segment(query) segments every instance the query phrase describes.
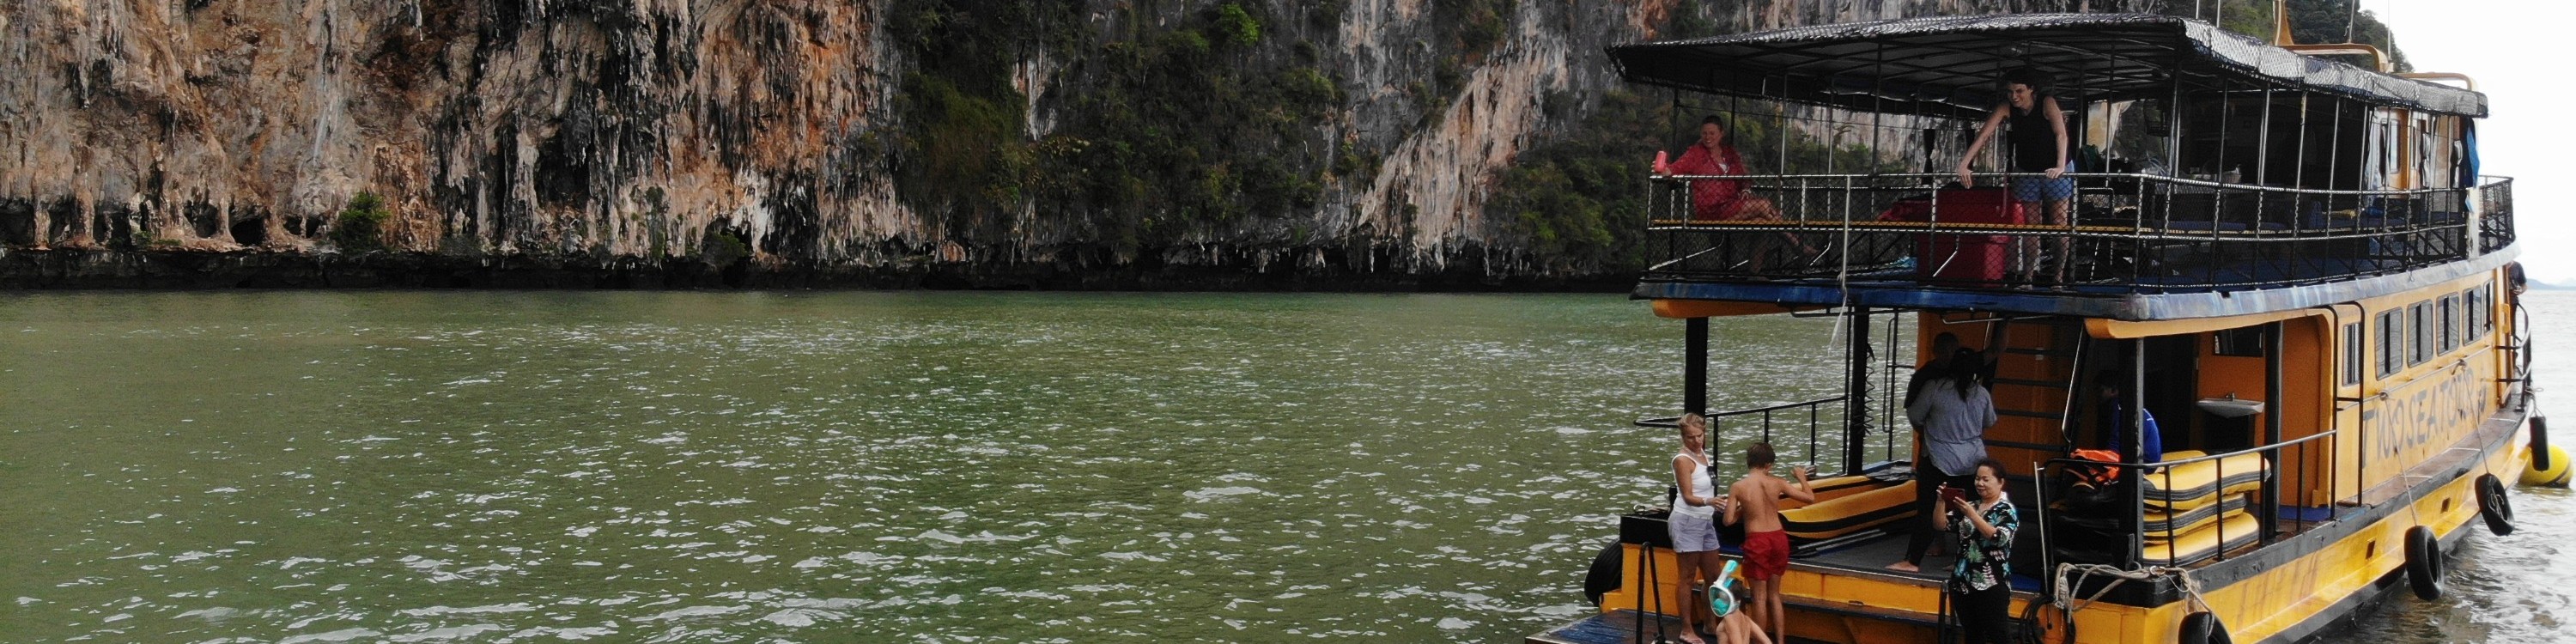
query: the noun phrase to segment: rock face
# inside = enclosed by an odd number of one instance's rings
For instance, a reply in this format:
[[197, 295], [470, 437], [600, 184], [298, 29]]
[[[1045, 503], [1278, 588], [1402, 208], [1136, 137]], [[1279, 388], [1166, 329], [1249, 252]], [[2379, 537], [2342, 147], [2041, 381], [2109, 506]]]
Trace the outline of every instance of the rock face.
[[867, 5], [689, 2], [583, 3], [364, 0], [172, 2], [18, 4], [9, 24], [13, 73], [0, 87], [11, 105], [0, 140], [15, 162], [0, 171], [0, 226], [10, 244], [83, 247], [307, 250], [343, 203], [364, 189], [386, 195], [396, 216], [384, 241], [393, 248], [456, 255], [567, 255], [657, 257], [691, 254], [710, 227], [725, 226], [767, 255], [811, 259], [854, 258], [859, 244], [912, 234], [919, 227], [886, 186], [841, 153], [847, 136], [885, 125], [887, 57], [876, 12]]
[[[1748, 2], [1473, 0], [1180, 1], [756, 0], [0, 0], [0, 165], [0, 272], [8, 285], [111, 284], [167, 272], [172, 254], [216, 255], [243, 269], [208, 273], [206, 256], [180, 261], [198, 274], [249, 275], [303, 265], [317, 283], [336, 265], [365, 267], [371, 283], [436, 283], [402, 271], [489, 274], [509, 265], [554, 267], [565, 283], [819, 283], [1120, 286], [1188, 285], [1187, 274], [1343, 276], [1474, 284], [1624, 279], [1535, 266], [1484, 213], [1495, 178], [1521, 153], [1589, 114], [1616, 80], [1603, 48], [1654, 37], [1681, 13], [1729, 31], [1832, 21], [2062, 7], [2060, 2]], [[1155, 201], [1158, 184], [1118, 200], [1054, 186], [1087, 170], [1078, 150], [1116, 145], [1093, 112], [1122, 52], [1183, 31], [1219, 39], [1206, 63], [1248, 70], [1231, 81], [1318, 69], [1314, 115], [1281, 118], [1260, 143], [1270, 181], [1225, 158], [1197, 175], [1210, 195], [1192, 203]], [[1030, 16], [1045, 44], [1008, 51], [1007, 136], [984, 142], [918, 121], [961, 109], [907, 89], [944, 86], [953, 50], [924, 39], [974, 28], [997, 15]], [[354, 258], [329, 240], [340, 209], [361, 191], [382, 195], [391, 212], [380, 239], [400, 260]], [[968, 201], [903, 179], [940, 172], [945, 159], [990, 155], [1010, 178]], [[1232, 216], [1189, 204], [1237, 202], [1273, 183], [1288, 198]], [[1178, 165], [1234, 142], [1202, 140], [1180, 150]], [[650, 274], [640, 282], [601, 279], [624, 270]]]

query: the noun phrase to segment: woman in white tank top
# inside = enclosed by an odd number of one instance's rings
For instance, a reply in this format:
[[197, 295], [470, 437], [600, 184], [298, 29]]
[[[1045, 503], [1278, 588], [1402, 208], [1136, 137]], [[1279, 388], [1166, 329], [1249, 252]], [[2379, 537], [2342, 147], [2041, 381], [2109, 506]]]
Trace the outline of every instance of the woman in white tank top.
[[1713, 521], [1717, 503], [1727, 493], [1715, 485], [1706, 450], [1706, 420], [1697, 413], [1683, 415], [1680, 424], [1681, 451], [1673, 458], [1674, 480], [1679, 491], [1667, 522], [1680, 570], [1670, 596], [1688, 598], [1682, 641], [1688, 644], [1704, 644], [1697, 632], [1702, 624], [1714, 630], [1716, 623], [1705, 599], [1697, 599], [1691, 594], [1719, 576], [1722, 558], [1715, 553], [1719, 546], [1717, 532]]

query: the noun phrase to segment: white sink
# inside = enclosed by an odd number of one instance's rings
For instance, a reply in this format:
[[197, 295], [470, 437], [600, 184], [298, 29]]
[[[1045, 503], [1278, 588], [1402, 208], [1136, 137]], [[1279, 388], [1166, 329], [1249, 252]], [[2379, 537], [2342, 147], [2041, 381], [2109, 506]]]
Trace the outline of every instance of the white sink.
[[2265, 406], [2263, 401], [2238, 399], [2231, 397], [2200, 399], [2196, 404], [2202, 410], [2222, 418], [2238, 418], [2261, 413]]

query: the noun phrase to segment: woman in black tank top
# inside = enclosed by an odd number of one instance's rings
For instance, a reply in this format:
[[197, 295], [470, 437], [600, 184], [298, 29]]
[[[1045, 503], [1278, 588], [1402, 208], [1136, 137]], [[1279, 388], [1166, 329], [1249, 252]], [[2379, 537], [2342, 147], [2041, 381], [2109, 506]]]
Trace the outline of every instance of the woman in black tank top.
[[[2068, 208], [2073, 192], [2073, 179], [2061, 176], [2067, 167], [2068, 138], [2063, 112], [2053, 98], [2045, 95], [2037, 74], [2028, 69], [2016, 69], [2004, 76], [2008, 99], [1995, 108], [1955, 169], [1961, 185], [1971, 187], [1975, 185], [1970, 163], [2001, 128], [2008, 131], [2005, 151], [2013, 171], [2038, 175], [2014, 178], [2012, 189], [2019, 201], [2043, 203], [2043, 218], [2038, 223], [2054, 226], [2068, 226]], [[2023, 283], [2036, 282], [2041, 259], [2038, 247], [2027, 238], [2015, 241], [2013, 271]], [[2054, 281], [2064, 283], [2071, 236], [2058, 236], [2054, 262]]]

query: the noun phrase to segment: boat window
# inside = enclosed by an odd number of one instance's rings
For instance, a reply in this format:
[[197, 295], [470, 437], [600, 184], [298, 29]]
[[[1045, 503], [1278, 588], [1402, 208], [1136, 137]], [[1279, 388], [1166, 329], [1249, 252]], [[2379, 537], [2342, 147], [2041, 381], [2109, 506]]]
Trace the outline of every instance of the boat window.
[[2478, 299], [2484, 307], [2478, 307], [2478, 335], [2496, 335], [2496, 286], [2492, 283], [2483, 283], [2483, 286], [2478, 286]]
[[2463, 347], [2471, 346], [2480, 336], [2478, 313], [2479, 294], [2475, 287], [2462, 292], [2458, 297], [2460, 301], [2459, 316], [2459, 344]]
[[2412, 333], [2408, 334], [2408, 365], [2420, 364], [2430, 359], [2433, 355], [2434, 312], [2430, 302], [2418, 302], [2410, 307], [2410, 324]]
[[2470, 297], [2464, 293], [2463, 295], [2456, 295], [2451, 298], [2453, 305], [2453, 315], [2448, 324], [2452, 331], [2452, 348], [2463, 348], [2471, 345], [2476, 336], [2471, 315], [2471, 306], [2468, 302]]
[[2494, 307], [2493, 284], [2485, 284], [2472, 291], [2478, 295], [2477, 300], [2479, 304], [2472, 307], [2477, 318], [2477, 330], [2482, 337], [2493, 332]]
[[2439, 179], [2446, 175], [2447, 145], [2440, 138], [2429, 115], [2413, 112], [2410, 119], [2410, 128], [2415, 136], [2411, 150], [2413, 158], [2412, 170], [2414, 179], [2412, 186], [2420, 188], [2448, 187]]
[[2393, 374], [2403, 367], [2403, 347], [2401, 341], [2403, 325], [2402, 310], [2389, 310], [2378, 314], [2376, 351], [2378, 356], [2377, 377], [2384, 378]]
[[2438, 321], [2435, 334], [2439, 345], [2436, 354], [2445, 354], [2459, 346], [2458, 338], [2463, 334], [2463, 325], [2458, 322], [2459, 302], [2456, 295], [2445, 295], [2438, 300]]
[[2342, 335], [2343, 342], [2342, 381], [2343, 386], [2358, 386], [2362, 381], [2365, 363], [2363, 346], [2365, 341], [2363, 323], [2357, 321], [2344, 325]]
[[2219, 356], [2248, 357], [2260, 357], [2264, 355], [2262, 327], [2245, 327], [2221, 330], [2215, 333], [2215, 346], [2212, 354]]
[[2397, 172], [2397, 152], [2400, 126], [2392, 110], [2382, 109], [2373, 109], [2371, 115], [2369, 144], [2364, 151], [2365, 178], [2364, 189], [2382, 189], [2396, 186], [2390, 180]]
[[2458, 346], [2467, 347], [2474, 343], [2479, 336], [2477, 316], [2477, 302], [2479, 301], [2476, 289], [2463, 290], [2456, 298], [2459, 302], [2456, 326], [2458, 328], [2456, 340]]
[[2455, 347], [2466, 347], [2471, 345], [2477, 336], [2474, 318], [2475, 291], [2471, 290], [2453, 298], [2457, 304], [2453, 321]]

